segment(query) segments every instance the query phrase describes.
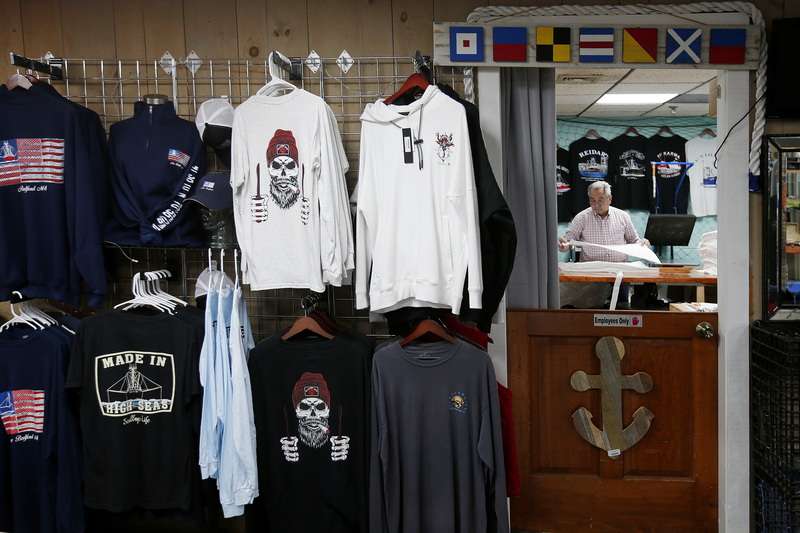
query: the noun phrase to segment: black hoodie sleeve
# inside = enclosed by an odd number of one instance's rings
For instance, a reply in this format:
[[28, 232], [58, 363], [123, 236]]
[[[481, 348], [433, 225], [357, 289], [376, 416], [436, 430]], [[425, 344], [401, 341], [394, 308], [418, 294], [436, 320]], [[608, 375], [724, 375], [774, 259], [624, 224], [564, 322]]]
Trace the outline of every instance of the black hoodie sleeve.
[[460, 102], [465, 108], [472, 152], [478, 208], [483, 282], [482, 309], [470, 308], [466, 286], [459, 317], [463, 321], [473, 321], [482, 332], [490, 332], [492, 319], [502, 299], [513, 268], [517, 242], [516, 229], [510, 209], [498, 185], [490, 164], [480, 125], [478, 106], [459, 98], [457, 93], [448, 85], [441, 84], [437, 85], [444, 93]]

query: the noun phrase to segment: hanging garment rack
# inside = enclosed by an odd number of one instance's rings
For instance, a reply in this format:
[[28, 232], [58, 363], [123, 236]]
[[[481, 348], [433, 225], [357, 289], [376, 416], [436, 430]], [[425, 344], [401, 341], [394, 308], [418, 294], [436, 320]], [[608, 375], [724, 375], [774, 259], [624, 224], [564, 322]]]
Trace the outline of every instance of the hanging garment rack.
[[273, 63], [288, 73], [290, 80], [303, 80], [302, 63], [301, 58], [289, 58], [275, 49], [271, 54], [272, 60]]
[[36, 60], [20, 56], [10, 51], [11, 65], [18, 66], [47, 75], [51, 80], [58, 81], [63, 80], [63, 71], [61, 67], [61, 59], [55, 58], [49, 59], [47, 64]]
[[[166, 55], [157, 59], [60, 59], [63, 79], [57, 79], [58, 72], [51, 65], [30, 63], [14, 64], [52, 77], [41, 81], [50, 83], [65, 97], [97, 112], [107, 131], [112, 124], [132, 116], [135, 103], [146, 94], [165, 93], [175, 104], [181, 117], [193, 121], [200, 105], [207, 99], [225, 97], [236, 107], [271, 79], [268, 58], [203, 58], [196, 54], [176, 59]], [[464, 74], [460, 68], [431, 66], [429, 57], [419, 53], [412, 57], [353, 57], [344, 62], [335, 57], [302, 59], [288, 57], [279, 52], [272, 54], [274, 65], [289, 73], [284, 77], [297, 86], [321, 97], [327, 102], [336, 117], [351, 170], [347, 174], [348, 195], [352, 193], [358, 178], [358, 156], [360, 140], [360, 115], [366, 105], [396, 92], [411, 73], [429, 71], [434, 81], [448, 84], [462, 95]], [[197, 276], [207, 267], [206, 249], [112, 247], [108, 250], [117, 263], [115, 271], [118, 280], [110, 285], [107, 306], [112, 306], [130, 298], [131, 282], [136, 272], [168, 269], [173, 277], [162, 281], [167, 292], [192, 303]], [[256, 341], [288, 327], [304, 312], [302, 301], [310, 292], [302, 289], [252, 291], [244, 284], [243, 291]], [[356, 310], [352, 286], [330, 288], [319, 296], [320, 309], [310, 311], [320, 313], [323, 307], [338, 324], [375, 337], [389, 337], [385, 323], [369, 323], [368, 312]], [[223, 167], [209, 148], [209, 170], [217, 170]], [[233, 262], [229, 261], [223, 267], [233, 279]], [[339, 63], [347, 64], [348, 70], [339, 67]]]

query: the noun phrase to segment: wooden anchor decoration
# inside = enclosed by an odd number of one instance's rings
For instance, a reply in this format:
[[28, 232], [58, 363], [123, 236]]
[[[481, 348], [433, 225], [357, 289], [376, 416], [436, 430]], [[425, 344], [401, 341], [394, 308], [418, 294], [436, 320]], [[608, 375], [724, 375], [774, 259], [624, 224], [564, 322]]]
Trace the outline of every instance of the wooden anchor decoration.
[[594, 349], [601, 362], [601, 375], [588, 375], [583, 371], [575, 371], [570, 378], [570, 384], [574, 390], [582, 392], [592, 389], [601, 389], [603, 429], [597, 428], [592, 421], [592, 414], [584, 407], [578, 408], [572, 416], [576, 430], [587, 442], [608, 452], [609, 457], [617, 459], [622, 452], [636, 444], [648, 431], [654, 415], [645, 407], [638, 408], [633, 415], [633, 422], [623, 429], [622, 420], [621, 395], [623, 389], [631, 389], [640, 393], [650, 392], [653, 385], [652, 379], [647, 373], [641, 372], [628, 376], [620, 375], [620, 363], [624, 355], [623, 341], [611, 336], [600, 338]]

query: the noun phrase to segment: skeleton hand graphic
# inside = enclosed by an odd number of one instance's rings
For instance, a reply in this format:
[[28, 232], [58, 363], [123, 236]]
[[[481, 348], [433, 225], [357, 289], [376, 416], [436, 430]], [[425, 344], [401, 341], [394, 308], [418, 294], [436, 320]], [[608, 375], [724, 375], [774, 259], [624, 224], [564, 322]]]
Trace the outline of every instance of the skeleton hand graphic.
[[297, 462], [299, 459], [298, 444], [298, 437], [284, 437], [280, 439], [280, 440], [285, 458], [288, 462]]
[[331, 454], [331, 459], [334, 461], [343, 461], [347, 459], [349, 448], [349, 443], [350, 437], [345, 436], [339, 437], [330, 437], [330, 441], [332, 445]]

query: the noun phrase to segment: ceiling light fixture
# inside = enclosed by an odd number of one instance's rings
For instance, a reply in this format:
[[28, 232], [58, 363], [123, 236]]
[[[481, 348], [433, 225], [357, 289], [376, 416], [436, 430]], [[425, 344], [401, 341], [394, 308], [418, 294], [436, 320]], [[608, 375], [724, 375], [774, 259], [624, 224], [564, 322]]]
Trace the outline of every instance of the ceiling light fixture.
[[595, 103], [602, 105], [630, 105], [653, 104], [661, 104], [675, 98], [678, 94], [605, 94]]

